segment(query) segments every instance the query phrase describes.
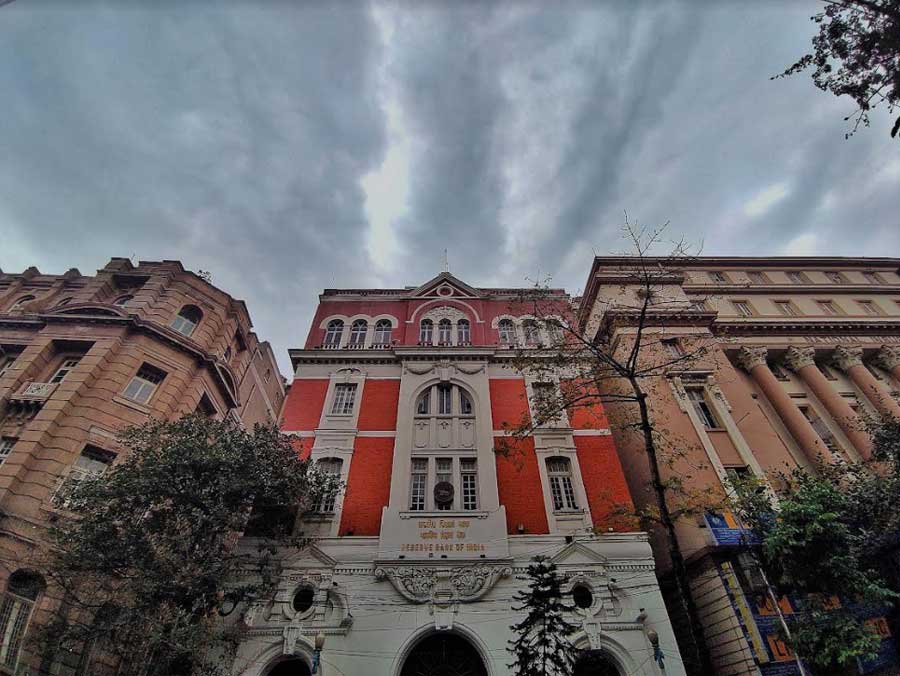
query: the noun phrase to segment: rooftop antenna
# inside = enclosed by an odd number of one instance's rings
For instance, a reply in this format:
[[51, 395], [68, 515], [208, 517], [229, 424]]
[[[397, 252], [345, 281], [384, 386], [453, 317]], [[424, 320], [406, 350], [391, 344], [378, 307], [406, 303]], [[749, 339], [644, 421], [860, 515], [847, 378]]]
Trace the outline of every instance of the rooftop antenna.
[[450, 272], [450, 269], [448, 257], [448, 251], [446, 247], [443, 254], [443, 261], [442, 265], [443, 269], [442, 271], [448, 273]]

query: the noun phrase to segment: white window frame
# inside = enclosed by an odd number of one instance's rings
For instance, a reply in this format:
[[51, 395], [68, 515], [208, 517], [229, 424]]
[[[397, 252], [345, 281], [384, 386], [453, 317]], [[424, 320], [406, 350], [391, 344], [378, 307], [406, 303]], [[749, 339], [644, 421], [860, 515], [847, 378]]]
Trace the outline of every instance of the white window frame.
[[462, 319], [457, 322], [457, 344], [467, 344], [471, 343], [471, 327], [470, 322], [466, 319]]
[[882, 314], [881, 309], [877, 306], [873, 300], [862, 299], [858, 299], [857, 302], [862, 309], [863, 309], [863, 313], [867, 316], [881, 316]]
[[517, 335], [515, 322], [507, 317], [498, 321], [498, 332], [500, 343], [504, 345], [514, 345], [517, 341]]
[[424, 319], [420, 321], [419, 332], [419, 344], [424, 346], [427, 345], [433, 345], [434, 333], [434, 322], [430, 319]]
[[390, 345], [392, 341], [393, 328], [390, 320], [383, 319], [376, 322], [374, 327], [373, 340], [373, 345]]
[[725, 284], [729, 283], [727, 278], [724, 272], [720, 271], [711, 271], [708, 273], [710, 278], [713, 283], [721, 284]]
[[[343, 458], [332, 456], [327, 456], [316, 460], [316, 469], [325, 474], [336, 477], [341, 478], [343, 473], [343, 466], [344, 462]], [[335, 515], [338, 501], [338, 493], [327, 496], [323, 496], [317, 501], [313, 507], [314, 512], [321, 515]]]
[[438, 344], [444, 346], [452, 344], [453, 328], [452, 322], [448, 319], [444, 318], [444, 319], [439, 320], [437, 327]]
[[356, 396], [358, 389], [358, 383], [336, 383], [334, 386], [333, 400], [330, 410], [330, 415], [335, 416], [350, 416], [354, 413], [356, 402]]
[[576, 491], [573, 467], [571, 458], [559, 455], [554, 455], [544, 458], [551, 496], [551, 500], [554, 513], [566, 513], [579, 512], [581, 508], [578, 503], [578, 496]]
[[786, 275], [792, 284], [806, 284], [807, 282], [802, 272], [798, 271], [786, 271]]
[[37, 298], [33, 295], [25, 295], [16, 300], [13, 305], [9, 309], [10, 311], [18, 309], [27, 303], [35, 300]]
[[773, 300], [774, 304], [782, 316], [789, 316], [793, 317], [799, 315], [794, 304], [789, 300]]
[[348, 344], [349, 346], [357, 348], [365, 346], [368, 329], [368, 322], [363, 319], [357, 319], [352, 322], [350, 329]]
[[[444, 512], [461, 513], [478, 511], [481, 503], [477, 457], [474, 453], [451, 451], [420, 452], [412, 456], [410, 463], [408, 510], [412, 512]], [[440, 505], [434, 501], [434, 487], [445, 480], [455, 488], [453, 502]]]
[[[102, 477], [111, 467], [115, 459], [115, 455], [102, 449], [92, 447], [89, 445], [84, 447], [76, 460], [62, 479], [52, 497], [52, 501], [55, 506], [64, 509], [68, 508], [70, 496], [79, 485], [85, 481]], [[95, 454], [102, 455], [103, 459], [96, 457], [90, 457]]]
[[426, 511], [428, 504], [428, 481], [430, 461], [428, 457], [412, 457], [411, 464], [409, 499], [409, 511]]
[[702, 426], [707, 430], [715, 430], [722, 429], [721, 421], [719, 421], [713, 407], [707, 399], [704, 387], [685, 387], [688, 401], [693, 408]]
[[6, 353], [4, 354], [0, 354], [0, 378], [2, 378], [5, 374], [15, 363], [20, 353]]
[[328, 322], [323, 340], [323, 347], [330, 348], [336, 348], [340, 346], [345, 328], [345, 321], [338, 319], [334, 319]]
[[11, 592], [7, 589], [3, 594], [0, 604], [0, 666], [15, 672], [37, 599], [30, 599]]
[[542, 344], [540, 328], [535, 320], [531, 319], [527, 319], [522, 322], [523, 337], [525, 345], [531, 347], [538, 346]]
[[186, 337], [191, 337], [202, 321], [202, 313], [199, 309], [197, 310], [200, 314], [196, 321], [182, 314], [190, 306], [183, 306], [170, 323], [170, 327], [179, 333]]
[[123, 397], [138, 404], [147, 405], [153, 397], [159, 387], [165, 379], [167, 374], [163, 371], [149, 364], [144, 363], [131, 379], [122, 393]]
[[840, 314], [840, 310], [832, 299], [826, 299], [818, 300], [817, 298], [816, 302], [823, 315], [828, 316], [836, 316]]
[[732, 300], [731, 303], [735, 310], [740, 316], [745, 318], [754, 316], [752, 308], [748, 300]]

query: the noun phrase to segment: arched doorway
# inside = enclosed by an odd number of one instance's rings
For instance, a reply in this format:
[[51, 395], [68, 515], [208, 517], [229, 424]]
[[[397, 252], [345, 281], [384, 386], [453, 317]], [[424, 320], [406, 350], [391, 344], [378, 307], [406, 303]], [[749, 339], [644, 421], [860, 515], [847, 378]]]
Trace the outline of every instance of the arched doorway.
[[575, 664], [574, 676], [620, 676], [620, 672], [611, 658], [601, 650], [589, 650], [583, 652]]
[[487, 676], [487, 671], [481, 658], [474, 646], [463, 637], [453, 634], [442, 633], [431, 635], [423, 639], [414, 647], [405, 660], [400, 676]]
[[298, 658], [292, 658], [279, 662], [268, 672], [266, 676], [310, 676], [310, 670], [305, 661]]

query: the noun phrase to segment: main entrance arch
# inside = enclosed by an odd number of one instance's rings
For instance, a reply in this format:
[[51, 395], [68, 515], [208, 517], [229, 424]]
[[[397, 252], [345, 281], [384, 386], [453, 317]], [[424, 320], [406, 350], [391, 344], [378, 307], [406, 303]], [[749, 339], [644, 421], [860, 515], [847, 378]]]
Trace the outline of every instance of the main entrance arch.
[[620, 676], [620, 672], [613, 661], [608, 655], [601, 650], [584, 651], [576, 662], [573, 676]]
[[400, 676], [488, 676], [485, 666], [476, 648], [467, 640], [461, 636], [449, 633], [430, 634], [418, 642], [409, 653], [404, 662]]
[[279, 662], [271, 669], [267, 672], [266, 676], [310, 676], [310, 670], [305, 661], [298, 658], [292, 658], [287, 660]]

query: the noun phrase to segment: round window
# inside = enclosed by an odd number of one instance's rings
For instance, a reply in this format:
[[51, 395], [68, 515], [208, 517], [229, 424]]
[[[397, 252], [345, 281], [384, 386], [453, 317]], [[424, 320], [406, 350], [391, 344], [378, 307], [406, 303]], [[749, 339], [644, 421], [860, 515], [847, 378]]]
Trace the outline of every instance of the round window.
[[578, 608], [587, 609], [593, 604], [593, 596], [591, 591], [586, 585], [576, 585], [573, 589], [572, 593], [573, 595], [573, 601]]
[[308, 587], [301, 588], [295, 593], [292, 604], [294, 610], [299, 613], [305, 613], [312, 607], [314, 599], [314, 592], [312, 588]]

